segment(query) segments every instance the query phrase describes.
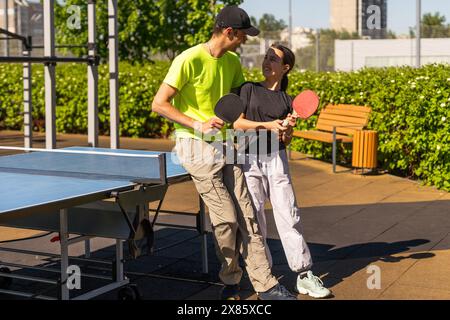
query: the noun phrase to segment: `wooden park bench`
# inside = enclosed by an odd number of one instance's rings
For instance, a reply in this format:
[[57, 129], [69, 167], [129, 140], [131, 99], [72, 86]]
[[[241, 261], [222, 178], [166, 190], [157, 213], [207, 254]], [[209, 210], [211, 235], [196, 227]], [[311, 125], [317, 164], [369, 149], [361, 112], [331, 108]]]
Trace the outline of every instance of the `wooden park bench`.
[[348, 105], [343, 104], [339, 105], [330, 105], [321, 110], [314, 130], [308, 130], [306, 131], [294, 130], [293, 137], [319, 141], [332, 144], [332, 152], [333, 172], [336, 173], [336, 148], [338, 142], [345, 143], [353, 143], [353, 136], [355, 131], [364, 129], [368, 124], [371, 107]]

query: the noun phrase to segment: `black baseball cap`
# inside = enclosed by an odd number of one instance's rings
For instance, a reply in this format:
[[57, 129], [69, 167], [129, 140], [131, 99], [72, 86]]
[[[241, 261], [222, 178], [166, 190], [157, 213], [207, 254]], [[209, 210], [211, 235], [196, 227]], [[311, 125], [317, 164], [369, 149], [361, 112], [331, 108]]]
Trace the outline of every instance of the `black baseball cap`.
[[235, 5], [231, 5], [223, 8], [218, 14], [216, 18], [216, 25], [222, 28], [230, 27], [234, 29], [238, 29], [241, 30], [250, 36], [257, 36], [260, 32], [259, 30], [251, 25], [250, 17], [248, 15], [244, 10]]

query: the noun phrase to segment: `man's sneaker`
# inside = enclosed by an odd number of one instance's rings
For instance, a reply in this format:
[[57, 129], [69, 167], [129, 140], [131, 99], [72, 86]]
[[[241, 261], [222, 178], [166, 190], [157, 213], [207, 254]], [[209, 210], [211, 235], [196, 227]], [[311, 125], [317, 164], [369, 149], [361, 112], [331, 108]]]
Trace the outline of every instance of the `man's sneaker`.
[[240, 298], [239, 294], [240, 288], [238, 284], [234, 285], [225, 285], [221, 293], [221, 300], [240, 300]]
[[259, 301], [260, 300], [297, 300], [297, 297], [295, 296], [286, 289], [283, 285], [279, 284], [276, 285], [276, 286], [269, 290], [265, 292], [259, 292], [257, 293]]
[[306, 294], [314, 298], [324, 298], [330, 295], [331, 291], [323, 286], [323, 283], [319, 277], [313, 275], [312, 271], [308, 271], [306, 277], [302, 278], [299, 276], [297, 277], [296, 290], [301, 294]]

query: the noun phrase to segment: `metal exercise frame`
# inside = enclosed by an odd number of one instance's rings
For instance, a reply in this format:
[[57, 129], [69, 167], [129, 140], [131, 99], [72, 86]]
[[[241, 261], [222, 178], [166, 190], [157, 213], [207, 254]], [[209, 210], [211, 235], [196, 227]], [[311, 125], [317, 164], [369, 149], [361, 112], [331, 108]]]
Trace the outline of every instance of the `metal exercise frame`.
[[[4, 29], [0, 29], [0, 33], [6, 36], [5, 40], [14, 39], [22, 41], [23, 45], [23, 57], [0, 57], [0, 63], [23, 63], [24, 111], [24, 147], [32, 148], [32, 131], [33, 127], [31, 91], [32, 76], [31, 63], [43, 63], [45, 67], [45, 116], [46, 148], [52, 149], [56, 148], [56, 128], [55, 124], [56, 102], [56, 63], [87, 63], [88, 79], [88, 144], [93, 147], [98, 147], [98, 61], [96, 39], [96, 0], [87, 0], [88, 12], [88, 58], [72, 58], [56, 57], [55, 49], [62, 46], [55, 46], [54, 8], [55, 0], [43, 0], [44, 31], [44, 57], [30, 57], [32, 48], [31, 38], [15, 34]], [[119, 123], [118, 56], [117, 0], [108, 0], [109, 50], [110, 85], [111, 145], [112, 149], [120, 148], [118, 130]]]

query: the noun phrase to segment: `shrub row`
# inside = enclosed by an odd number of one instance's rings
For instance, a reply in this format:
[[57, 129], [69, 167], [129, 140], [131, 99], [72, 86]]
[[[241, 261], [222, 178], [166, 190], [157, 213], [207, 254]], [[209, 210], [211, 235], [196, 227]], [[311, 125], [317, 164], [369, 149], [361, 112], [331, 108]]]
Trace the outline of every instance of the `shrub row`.
[[[292, 96], [307, 88], [317, 91], [321, 98], [321, 108], [330, 103], [340, 103], [371, 106], [373, 110], [369, 128], [379, 132], [379, 154], [380, 167], [388, 170], [392, 173], [422, 180], [426, 183], [450, 191], [450, 65], [429, 65], [419, 69], [405, 67], [399, 68], [367, 69], [350, 73], [339, 72], [335, 73], [291, 72], [289, 92]], [[151, 111], [151, 102], [169, 67], [169, 63], [159, 62], [155, 64], [133, 65], [123, 62], [120, 66], [120, 132], [121, 136], [142, 137], [168, 137], [173, 129], [172, 125]], [[71, 64], [57, 67], [57, 131], [63, 133], [87, 133], [87, 72], [84, 66]], [[22, 85], [20, 65], [0, 65], [0, 129], [21, 130], [23, 121], [22, 108]], [[39, 66], [33, 66], [33, 114], [36, 130], [44, 130], [42, 121], [45, 114], [43, 68]], [[103, 65], [99, 67], [99, 116], [100, 130], [102, 134], [109, 134], [109, 114], [108, 67]], [[292, 149], [314, 155], [319, 158], [330, 158], [330, 146], [323, 147], [321, 143], [294, 139]], [[317, 116], [298, 123], [297, 129], [302, 130], [314, 127]], [[260, 70], [245, 71], [248, 80], [261, 80]], [[349, 160], [350, 150], [343, 149], [343, 160]]]
[[[162, 62], [156, 64], [132, 65], [125, 63], [121, 63], [119, 76], [121, 83], [119, 91], [120, 115], [120, 134], [124, 136], [137, 137], [145, 137], [168, 136], [170, 132], [170, 125], [151, 111], [151, 102], [170, 64]], [[64, 133], [87, 133], [87, 70], [85, 66], [73, 64], [57, 66], [56, 103], [56, 124], [57, 132]], [[21, 129], [23, 124], [22, 71], [20, 65], [10, 65], [0, 64], [0, 129], [8, 129], [17, 130]], [[33, 83], [32, 99], [35, 130], [43, 131], [45, 114], [44, 71], [42, 66], [33, 65], [32, 75]], [[99, 84], [98, 88], [99, 110], [99, 126], [101, 134], [109, 134], [109, 71], [107, 65], [100, 65], [99, 70]]]

